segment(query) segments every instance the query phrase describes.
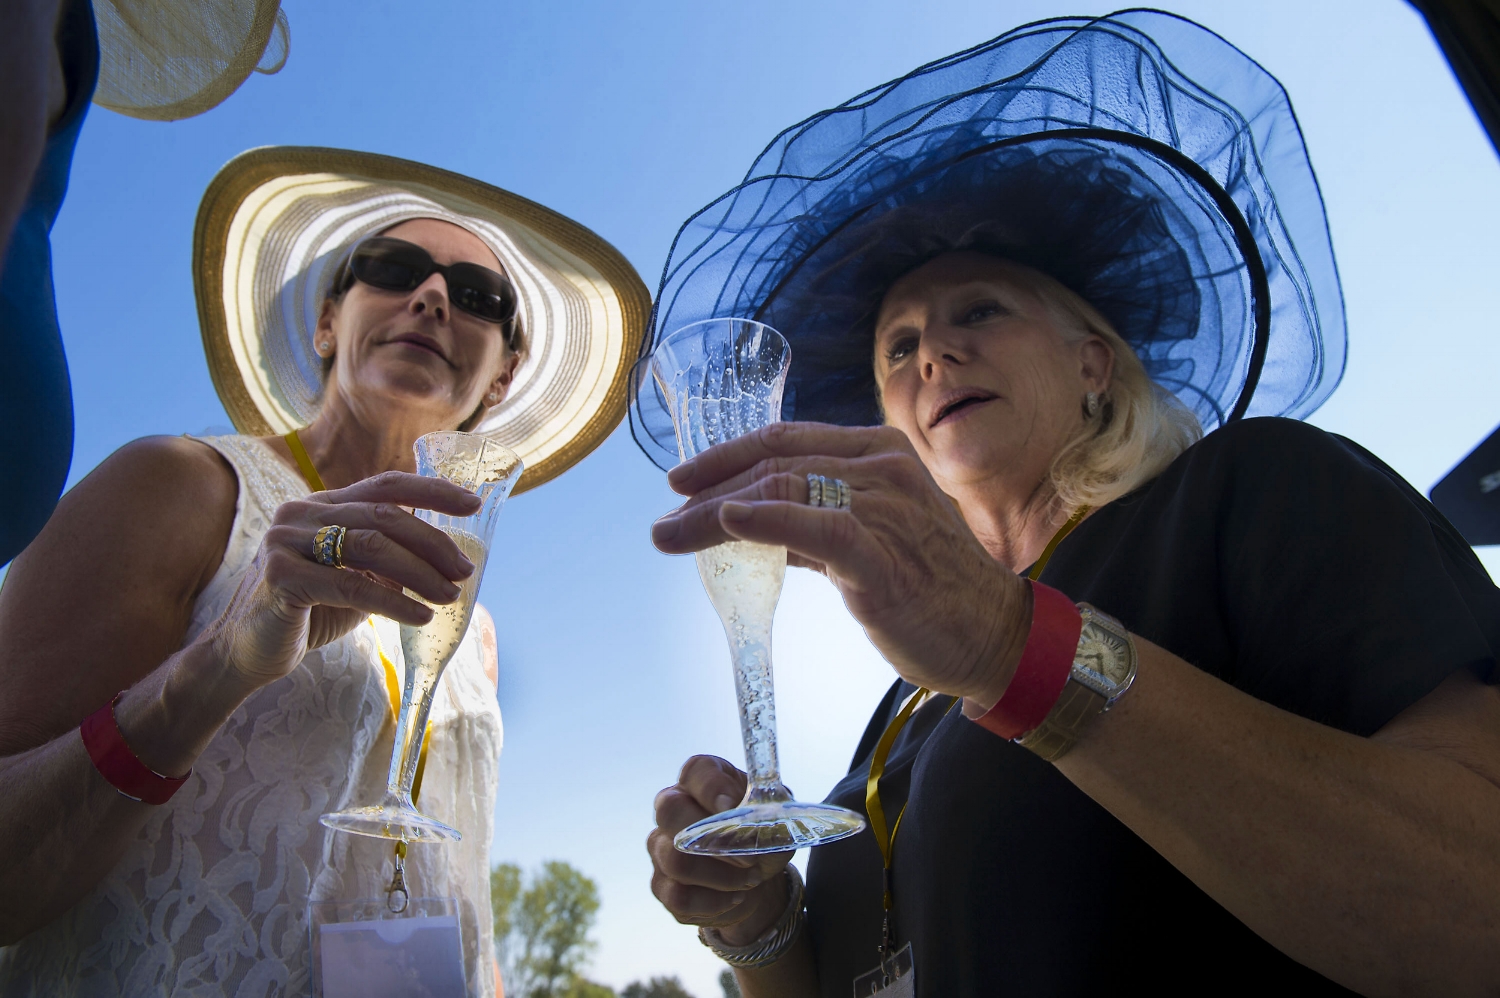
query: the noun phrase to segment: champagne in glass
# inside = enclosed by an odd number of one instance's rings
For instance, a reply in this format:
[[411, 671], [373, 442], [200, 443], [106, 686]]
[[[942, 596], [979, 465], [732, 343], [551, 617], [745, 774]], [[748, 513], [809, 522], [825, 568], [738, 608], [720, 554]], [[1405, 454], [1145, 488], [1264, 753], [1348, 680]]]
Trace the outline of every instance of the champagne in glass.
[[[786, 548], [744, 541], [730, 541], [696, 553], [700, 578], [723, 624], [732, 659], [746, 756], [747, 794], [738, 807], [697, 822], [678, 833], [673, 842], [680, 851], [708, 855], [744, 855], [786, 851], [841, 839], [859, 832], [866, 824], [859, 814], [830, 804], [797, 802], [781, 783], [777, 756], [771, 644], [772, 621], [786, 571]], [[683, 461], [706, 448], [778, 421], [791, 350], [783, 337], [769, 326], [745, 319], [715, 319], [688, 325], [665, 338], [652, 357], [651, 370], [672, 415]]]
[[[424, 435], [415, 444], [418, 474], [448, 480], [475, 492], [483, 500], [479, 512], [463, 518], [418, 509], [416, 515], [447, 533], [476, 567], [474, 572], [460, 584], [461, 593], [455, 602], [445, 605], [430, 604], [435, 616], [424, 626], [400, 626], [406, 673], [386, 794], [379, 804], [326, 814], [320, 820], [324, 826], [353, 833], [404, 841], [458, 841], [460, 832], [417, 810], [410, 796], [437, 682], [468, 629], [499, 511], [524, 470], [518, 455], [481, 434], [445, 431]], [[408, 591], [407, 595], [424, 603], [421, 597]]]

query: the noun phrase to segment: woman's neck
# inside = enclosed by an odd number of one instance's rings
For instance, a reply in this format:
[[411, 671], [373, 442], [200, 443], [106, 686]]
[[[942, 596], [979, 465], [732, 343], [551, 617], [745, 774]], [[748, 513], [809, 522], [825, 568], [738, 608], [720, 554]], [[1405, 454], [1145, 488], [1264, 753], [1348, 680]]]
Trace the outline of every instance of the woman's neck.
[[1043, 481], [1030, 494], [1021, 496], [1005, 495], [992, 488], [961, 489], [954, 497], [967, 524], [981, 543], [992, 556], [1015, 572], [1021, 573], [1037, 560], [1053, 537], [1067, 522], [1072, 512], [1059, 502], [1049, 483]]
[[[400, 412], [398, 407], [391, 407], [377, 419], [350, 409], [337, 395], [331, 395], [313, 422], [299, 431], [299, 437], [322, 481], [328, 489], [339, 489], [388, 470], [415, 472], [413, 445], [418, 437], [437, 428], [426, 419]], [[282, 440], [276, 439], [272, 446], [290, 461], [292, 456]]]

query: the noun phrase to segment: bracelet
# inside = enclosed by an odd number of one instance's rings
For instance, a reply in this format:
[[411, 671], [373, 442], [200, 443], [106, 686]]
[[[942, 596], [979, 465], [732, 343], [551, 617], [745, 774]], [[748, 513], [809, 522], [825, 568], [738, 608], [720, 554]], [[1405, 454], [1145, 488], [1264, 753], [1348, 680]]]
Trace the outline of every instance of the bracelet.
[[1065, 595], [1051, 587], [1032, 581], [1033, 605], [1030, 632], [1014, 676], [1001, 698], [987, 713], [976, 719], [977, 723], [1004, 739], [1014, 740], [1039, 727], [1047, 717], [1061, 695], [1070, 675], [1083, 625], [1081, 612]]
[[79, 729], [83, 743], [96, 769], [121, 795], [138, 802], [155, 805], [165, 804], [192, 774], [191, 768], [183, 777], [167, 777], [157, 773], [140, 761], [125, 741], [116, 721], [114, 708], [125, 692], [121, 691], [106, 705], [85, 719]]
[[699, 940], [730, 966], [748, 969], [764, 967], [776, 961], [790, 949], [805, 921], [804, 904], [804, 882], [795, 865], [788, 864], [785, 871], [789, 884], [790, 897], [787, 907], [776, 923], [757, 939], [743, 946], [732, 946], [725, 942], [716, 928], [705, 926], [699, 928]]

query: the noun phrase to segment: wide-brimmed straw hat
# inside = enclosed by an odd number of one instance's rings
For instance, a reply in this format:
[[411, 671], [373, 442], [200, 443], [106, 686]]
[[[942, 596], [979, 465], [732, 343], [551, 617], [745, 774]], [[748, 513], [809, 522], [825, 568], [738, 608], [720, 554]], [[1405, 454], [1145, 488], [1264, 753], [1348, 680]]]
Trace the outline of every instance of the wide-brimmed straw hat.
[[[1244, 415], [1307, 415], [1331, 394], [1343, 371], [1346, 333], [1341, 293], [1321, 196], [1289, 98], [1271, 74], [1219, 36], [1183, 18], [1157, 11], [1129, 10], [1095, 19], [1067, 18], [1034, 23], [914, 71], [783, 131], [751, 166], [745, 181], [690, 218], [679, 231], [663, 273], [644, 359], [662, 337], [695, 320], [726, 316], [756, 318], [781, 330], [793, 348], [783, 417], [863, 426], [880, 423], [873, 371], [873, 322], [882, 292], [898, 276], [950, 247], [978, 231], [975, 247], [1044, 271], [1094, 305], [1136, 351], [1151, 377], [1195, 412], [1207, 430]], [[677, 452], [667, 406], [641, 363], [633, 380], [632, 430], [642, 449], [663, 468], [676, 462]]]
[[101, 51], [100, 75], [93, 102], [123, 114], [143, 119], [168, 121], [191, 117], [213, 108], [233, 93], [253, 71], [276, 73], [286, 63], [290, 42], [288, 23], [276, 0], [92, 0]]
[[534, 488], [574, 465], [602, 442], [625, 415], [630, 367], [639, 352], [649, 314], [650, 296], [636, 272], [615, 248], [587, 228], [534, 202], [467, 177], [410, 161], [368, 153], [309, 147], [267, 147], [246, 152], [228, 163], [211, 182], [199, 209], [194, 240], [194, 278], [206, 355], [218, 395], [239, 432], [255, 435], [282, 434], [311, 422], [320, 407], [324, 365], [312, 345], [316, 323], [335, 270], [358, 239], [415, 217], [447, 220], [476, 234], [497, 255], [515, 287], [529, 349], [504, 400], [476, 426], [519, 454], [527, 466], [519, 488]]

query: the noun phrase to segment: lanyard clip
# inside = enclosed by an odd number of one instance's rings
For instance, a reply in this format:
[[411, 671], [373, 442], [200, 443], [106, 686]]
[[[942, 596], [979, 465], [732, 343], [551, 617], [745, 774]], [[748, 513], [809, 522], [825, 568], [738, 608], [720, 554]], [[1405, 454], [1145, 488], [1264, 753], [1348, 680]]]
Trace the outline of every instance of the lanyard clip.
[[404, 877], [404, 859], [406, 851], [406, 845], [405, 841], [399, 841], [396, 846], [393, 879], [387, 890], [387, 909], [394, 914], [400, 914], [405, 911], [409, 903], [409, 894]]

